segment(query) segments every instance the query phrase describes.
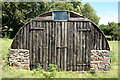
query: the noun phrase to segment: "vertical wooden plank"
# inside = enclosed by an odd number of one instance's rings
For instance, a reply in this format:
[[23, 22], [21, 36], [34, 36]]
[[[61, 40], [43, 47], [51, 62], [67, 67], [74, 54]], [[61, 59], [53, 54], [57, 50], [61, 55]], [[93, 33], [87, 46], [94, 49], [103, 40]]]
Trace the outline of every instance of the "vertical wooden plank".
[[54, 32], [55, 30], [54, 34], [55, 32], [54, 38], [55, 36], [55, 41], [54, 39], [55, 43], [55, 65], [57, 65], [57, 25], [55, 21], [54, 23]]
[[[79, 44], [80, 42], [80, 49], [79, 47], [80, 51], [80, 63], [81, 65], [83, 61], [83, 55], [82, 57], [83, 53], [82, 55], [83, 52], [82, 48], [83, 42], [82, 38], [83, 36], [83, 32], [81, 30], [80, 34], [79, 38], [80, 37], [79, 41], [80, 40]], [[80, 22], [80, 29], [83, 29], [83, 22]], [[82, 71], [82, 65], [80, 67], [80, 71]]]
[[[36, 63], [40, 64], [40, 34], [41, 30], [39, 30], [37, 34], [37, 53], [38, 57], [37, 55], [38, 59], [37, 61], [39, 61]], [[40, 23], [41, 22], [37, 21], [37, 28], [40, 28]]]
[[23, 40], [22, 42], [23, 35], [22, 37], [23, 33], [23, 29], [21, 29], [21, 30], [20, 36], [21, 35], [20, 39], [21, 37], [20, 41], [21, 45], [20, 43], [20, 48], [23, 49], [22, 44], [23, 46]]
[[[88, 43], [88, 63], [89, 65], [91, 61], [91, 39], [92, 41], [91, 36], [91, 32], [89, 30], [88, 35], [88, 40], [89, 38]], [[89, 22], [89, 26], [91, 29], [92, 24], [91, 26], [91, 22]], [[90, 69], [90, 64], [88, 67], [88, 69]]]
[[102, 42], [103, 46], [102, 44], [102, 50], [104, 50], [104, 38], [102, 33]]
[[99, 50], [99, 31], [97, 29], [97, 50]]
[[100, 50], [100, 31], [98, 31], [98, 50]]
[[70, 22], [66, 23], [68, 24], [67, 27], [67, 35], [68, 33], [67, 38], [67, 44], [68, 48], [67, 53], [67, 69], [68, 71], [71, 70], [71, 66], [73, 66], [69, 63], [71, 63], [71, 53], [70, 48], [71, 50], [70, 41], [71, 40], [70, 37], [71, 33], [70, 28]]
[[[39, 56], [40, 60], [39, 58], [39, 63], [42, 64], [42, 41], [43, 37], [42, 36], [43, 30], [39, 31], [38, 35], [39, 33], [38, 37], [39, 35]], [[42, 22], [39, 22], [39, 28], [42, 28]], [[41, 66], [42, 66], [42, 65], [41, 64]]]
[[24, 49], [24, 27], [22, 30], [22, 49]]
[[[87, 66], [86, 67], [86, 71], [89, 70], [89, 65], [88, 67], [89, 61], [88, 63], [89, 56], [87, 55], [91, 54], [89, 52], [89, 43], [90, 45], [89, 41], [91, 38], [89, 40], [89, 32], [91, 31], [87, 31], [86, 34], [86, 62]], [[86, 29], [90, 29], [89, 21], [88, 23], [87, 21], [87, 25]]]
[[[60, 38], [60, 32], [61, 34], [60, 29], [61, 25], [60, 27], [60, 22], [57, 22], [58, 35], [58, 45], [56, 46], [60, 46], [60, 41], [61, 43]], [[60, 70], [60, 49], [58, 49], [58, 54], [57, 52], [58, 59], [57, 60], [58, 70]]]
[[102, 45], [101, 40], [101, 32], [99, 30], [99, 48], [101, 51], [101, 43]]
[[106, 41], [104, 36], [104, 50], [106, 50]]
[[[83, 32], [82, 37], [82, 65], [83, 63], [84, 65], [85, 59], [85, 32], [83, 30], [82, 34]], [[84, 30], [85, 22], [83, 22], [83, 23], [83, 27], [82, 27]], [[84, 71], [85, 69], [83, 65], [82, 66], [82, 70]]]
[[42, 21], [42, 25], [44, 28], [43, 34], [42, 39], [43, 37], [42, 43], [43, 47], [42, 45], [42, 60], [43, 66], [42, 66], [45, 71], [45, 34], [46, 30], [45, 27], [45, 23], [46, 22]]
[[18, 49], [18, 34], [16, 34], [15, 41], [15, 48]]
[[27, 42], [26, 38], [27, 40], [26, 35], [26, 27], [28, 26], [25, 26], [24, 29], [24, 37], [23, 35], [24, 39], [24, 43], [23, 46], [24, 44], [24, 49], [26, 49], [26, 44]]
[[48, 22], [46, 22], [46, 69], [47, 71], [48, 63]]
[[[36, 63], [38, 66], [39, 60], [39, 55], [40, 57], [39, 52], [39, 42], [40, 44], [39, 39], [39, 34], [40, 30], [37, 30], [36, 35], [36, 42], [37, 40], [36, 45]], [[40, 22], [36, 21], [36, 28], [39, 28], [39, 23]], [[38, 67], [37, 65], [36, 68]]]
[[97, 42], [97, 29], [95, 27], [95, 49], [97, 50], [98, 43]]
[[[76, 55], [77, 53], [76, 57], [77, 59], [76, 58], [77, 62], [76, 63], [77, 69], [75, 69], [79, 71], [80, 70], [80, 66], [77, 64], [80, 64], [80, 50], [79, 45], [80, 47], [79, 41], [80, 43], [79, 37], [79, 33], [81, 33], [77, 30], [76, 31]], [[76, 29], [80, 29], [79, 28], [79, 24], [80, 26], [79, 22], [77, 22]]]
[[[64, 69], [66, 72], [67, 68], [67, 48], [65, 48], [64, 57]], [[67, 45], [67, 34], [68, 36], [67, 31], [67, 22], [65, 22], [65, 29], [64, 27], [65, 31], [65, 44], [64, 42], [65, 46], [69, 47]]]
[[49, 64], [52, 64], [52, 60], [51, 62], [52, 58], [51, 53], [51, 46], [52, 48], [51, 43], [51, 34], [52, 36], [51, 31], [52, 22], [50, 22], [49, 27]]
[[26, 35], [27, 33], [27, 38], [26, 36], [27, 40], [26, 46], [27, 45], [26, 47], [29, 51], [29, 40], [30, 42], [29, 35], [30, 34], [29, 31], [30, 33], [29, 28], [30, 27], [28, 23], [27, 25], [27, 29], [25, 30], [27, 30]]
[[[56, 23], [56, 31], [57, 33], [56, 33], [57, 35], [56, 35], [56, 56], [57, 58], [56, 58], [56, 64], [57, 64], [57, 66], [59, 66], [59, 64], [58, 64], [58, 48], [57, 47], [58, 47], [58, 38], [60, 38], [58, 37], [59, 36], [59, 31], [58, 31], [58, 23], [57, 22], [55, 22]], [[59, 67], [58, 67], [59, 68]], [[58, 70], [59, 70], [59, 69]]]
[[[38, 41], [37, 40], [38, 36], [37, 38], [38, 32], [40, 30], [35, 30], [35, 68], [37, 68], [38, 61], [37, 63], [38, 59], [38, 52], [37, 54], [38, 50], [38, 43], [37, 45]], [[37, 28], [37, 21], [35, 21], [35, 28]]]
[[[33, 69], [35, 69], [36, 65], [36, 56], [35, 58], [36, 54], [36, 33], [34, 29], [33, 31], [33, 42], [32, 40], [33, 44], [32, 42], [33, 46], [32, 45], [33, 49], [33, 65], [34, 63]], [[36, 26], [36, 22], [34, 20], [33, 22], [33, 28], [37, 27]]]
[[[40, 39], [39, 37], [40, 43], [40, 62], [42, 69], [43, 67], [43, 42], [44, 36], [43, 38], [44, 32], [44, 30], [42, 30], [40, 32]], [[44, 29], [43, 22], [41, 20], [40, 24], [40, 28], [43, 28]]]
[[[30, 56], [30, 66], [31, 64], [30, 68], [33, 69], [33, 56], [32, 49], [33, 51], [32, 46], [32, 38], [33, 34], [32, 36], [33, 31], [30, 31], [29, 37], [29, 44]], [[30, 26], [29, 29], [30, 30], [30, 28], [34, 27], [32, 25], [32, 21], [29, 26]]]
[[[60, 27], [61, 33], [61, 37], [60, 35], [61, 39], [60, 46], [64, 46], [64, 22], [61, 22], [61, 29]], [[60, 52], [61, 58], [61, 69], [63, 72], [64, 61], [63, 63], [64, 59], [63, 60], [64, 52], [64, 48], [59, 49], [62, 51]]]
[[53, 65], [53, 55], [54, 57], [53, 52], [53, 36], [52, 38], [53, 34], [53, 23], [51, 23], [51, 62]]
[[72, 34], [73, 36], [72, 37], [73, 43], [72, 41], [73, 49], [73, 56], [72, 54], [73, 58], [73, 72], [75, 68], [75, 31], [74, 33], [75, 29], [75, 22], [73, 22], [72, 27], [73, 27]]
[[53, 30], [53, 47], [54, 51], [53, 49], [54, 57], [54, 62], [52, 63], [56, 64], [56, 55], [55, 50], [56, 52], [55, 48], [56, 49], [55, 39], [56, 31], [56, 27], [54, 21], [53, 23], [53, 27], [54, 25]]
[[49, 27], [48, 32], [48, 66], [50, 63], [50, 23], [52, 22], [48, 22], [48, 29]]
[[54, 50], [54, 23], [52, 21], [52, 29], [51, 33], [52, 31], [51, 36], [51, 45], [52, 53], [51, 51], [52, 57], [52, 64], [54, 64], [54, 55], [55, 57]]
[[96, 50], [96, 30], [94, 26], [94, 50]]
[[76, 46], [76, 22], [74, 22], [74, 71], [76, 71], [77, 65], [77, 59]]
[[52, 32], [53, 28], [53, 23], [51, 21], [51, 31], [50, 35], [51, 39], [50, 37], [51, 41], [50, 42], [51, 47], [50, 45], [51, 49], [51, 65], [53, 62], [53, 53], [52, 48], [53, 50], [53, 43], [52, 45], [53, 41], [53, 37], [52, 39], [53, 31]]
[[[85, 31], [85, 60], [84, 64], [88, 64], [87, 63], [87, 39], [88, 41], [87, 36], [87, 32], [89, 31]], [[88, 24], [87, 26], [88, 22], [85, 22], [85, 29], [89, 28], [88, 27]], [[85, 65], [85, 72], [87, 70], [87, 66]]]
[[70, 40], [71, 52], [71, 70], [73, 70], [73, 64], [74, 66], [73, 59], [74, 59], [73, 54], [73, 23], [72, 21], [70, 26], [71, 34], [70, 39], [72, 40]]
[[44, 68], [46, 72], [47, 67], [46, 69], [47, 62], [46, 58], [47, 60], [47, 38], [46, 40], [47, 36], [47, 22], [44, 23], [45, 27], [44, 25], [45, 29], [44, 32], [45, 30], [44, 35], [44, 58], [43, 56], [44, 60]]
[[18, 45], [18, 49], [20, 49], [20, 33], [17, 35], [19, 35], [17, 41]]
[[91, 30], [91, 36], [92, 34], [91, 39], [91, 48], [94, 49], [94, 26], [89, 24], [88, 22], [89, 29]]

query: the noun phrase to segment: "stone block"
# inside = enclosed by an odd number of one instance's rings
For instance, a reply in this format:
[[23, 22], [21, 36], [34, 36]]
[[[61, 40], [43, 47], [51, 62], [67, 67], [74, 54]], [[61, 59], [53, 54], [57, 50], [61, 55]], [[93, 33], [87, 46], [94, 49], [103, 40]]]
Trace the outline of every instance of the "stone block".
[[18, 67], [19, 67], [19, 64], [17, 63], [13, 63], [13, 66]]
[[29, 56], [29, 54], [28, 53], [24, 53], [24, 56]]
[[27, 64], [25, 64], [24, 67], [29, 67], [29, 65]]
[[110, 61], [105, 61], [102, 63], [106, 64], [110, 64]]
[[20, 56], [23, 56], [25, 54], [23, 53], [19, 53]]
[[[10, 52], [10, 58], [9, 59], [11, 67], [12, 66], [18, 67], [19, 68], [29, 69], [29, 50], [19, 49], [11, 49]], [[24, 55], [25, 53], [25, 57]], [[12, 64], [13, 64], [14, 65], [12, 65]], [[26, 68], [24, 68], [24, 67], [25, 67]]]
[[[95, 67], [96, 64], [98, 66], [96, 66], [98, 70], [102, 71], [106, 71], [110, 69], [110, 58], [111, 60], [110, 56], [110, 52], [107, 50], [92, 50], [91, 53], [92, 51], [91, 60], [91, 66], [90, 64], [91, 68]], [[98, 57], [98, 60], [95, 60], [95, 57]], [[92, 61], [93, 58], [94, 61]], [[98, 54], [97, 55], [97, 53], [98, 53]]]
[[98, 64], [98, 63], [102, 63], [104, 61], [91, 61], [91, 63]]
[[18, 60], [18, 62], [22, 62], [22, 60]]
[[97, 65], [95, 64], [90, 64], [91, 69], [92, 68], [97, 67]]
[[98, 58], [94, 56], [91, 56], [91, 60], [98, 60]]
[[25, 69], [29, 70], [29, 67], [23, 67], [23, 69]]
[[29, 64], [29, 61], [24, 61], [23, 65], [24, 64]]
[[22, 62], [24, 62], [24, 59], [22, 59]]
[[15, 58], [14, 57], [10, 57], [9, 61], [10, 60], [14, 60]]
[[103, 60], [103, 57], [98, 57], [98, 60]]
[[105, 68], [105, 67], [104, 63], [99, 63], [98, 66], [98, 68]]

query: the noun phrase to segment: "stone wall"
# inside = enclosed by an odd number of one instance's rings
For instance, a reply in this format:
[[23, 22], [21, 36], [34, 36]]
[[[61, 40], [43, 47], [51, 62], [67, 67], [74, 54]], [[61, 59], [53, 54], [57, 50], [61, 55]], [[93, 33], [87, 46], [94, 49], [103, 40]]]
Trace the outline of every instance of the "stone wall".
[[29, 70], [30, 69], [29, 66], [29, 50], [21, 49], [10, 49], [10, 54], [9, 58], [10, 66], [15, 66], [13, 67], [21, 68]]
[[[108, 71], [110, 67], [110, 58], [111, 60], [110, 56], [110, 52], [107, 50], [91, 50], [91, 55], [92, 53], [91, 58], [90, 66], [91, 70], [95, 68], [100, 71]], [[29, 65], [29, 61], [30, 63], [29, 58], [29, 50], [21, 49], [10, 49], [10, 58], [9, 56], [10, 65], [18, 68], [21, 68], [30, 70]]]
[[110, 55], [110, 51], [106, 50], [91, 50], [91, 55], [92, 53], [91, 58], [91, 65], [90, 63], [91, 69], [97, 68], [96, 69], [99, 71], [108, 71], [110, 67], [110, 59], [111, 61]]

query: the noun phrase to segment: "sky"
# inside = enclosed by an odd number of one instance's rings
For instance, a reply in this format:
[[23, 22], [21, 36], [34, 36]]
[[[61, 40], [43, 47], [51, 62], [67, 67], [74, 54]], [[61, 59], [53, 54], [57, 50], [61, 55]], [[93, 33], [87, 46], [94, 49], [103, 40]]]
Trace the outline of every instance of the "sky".
[[82, 0], [82, 3], [85, 4], [86, 2], [90, 3], [90, 4], [94, 9], [96, 12], [96, 13], [100, 18], [99, 24], [103, 24], [107, 25], [109, 21], [110, 22], [116, 22], [117, 24], [118, 20], [118, 0], [83, 0], [85, 1]]

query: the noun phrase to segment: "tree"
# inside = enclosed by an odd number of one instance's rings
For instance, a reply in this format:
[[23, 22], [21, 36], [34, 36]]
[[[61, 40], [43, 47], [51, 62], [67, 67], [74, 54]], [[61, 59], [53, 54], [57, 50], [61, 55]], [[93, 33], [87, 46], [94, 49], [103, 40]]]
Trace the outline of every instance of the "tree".
[[2, 18], [3, 22], [2, 20], [3, 27], [6, 26], [8, 26], [7, 32], [10, 28], [11, 29], [14, 31], [11, 33], [11, 38], [13, 38], [21, 26], [22, 26], [28, 21], [32, 18], [36, 16], [37, 13], [36, 13], [38, 9], [36, 9], [36, 4], [38, 3], [33, 2], [35, 3], [30, 3], [22, 2], [24, 3], [19, 2], [13, 3], [15, 2], [6, 2], [2, 3], [2, 11], [3, 9], [2, 14]]
[[108, 26], [103, 24], [98, 27], [103, 31], [105, 35], [109, 35]]
[[105, 34], [105, 35], [109, 35], [113, 37], [112, 38], [115, 40], [119, 40], [118, 39], [120, 35], [120, 31], [119, 33], [120, 30], [120, 27], [118, 26], [120, 23], [110, 22], [109, 21], [108, 25], [103, 25], [103, 24], [99, 26], [101, 29]]
[[85, 16], [96, 24], [98, 25], [99, 21], [99, 17], [97, 16], [95, 11], [93, 7], [88, 3], [84, 4], [83, 7], [82, 12], [84, 16]]
[[26, 2], [28, 3], [24, 2], [3, 2], [2, 5], [3, 10], [1, 11], [3, 11], [2, 15], [3, 23], [2, 22], [4, 28], [4, 26], [5, 26], [9, 27], [7, 29], [7, 31], [11, 29], [13, 30], [11, 34], [11, 38], [13, 38], [19, 29], [27, 22], [31, 19], [41, 14], [42, 13], [54, 10], [67, 10], [76, 12], [82, 15], [82, 14], [88, 18], [89, 19], [90, 19], [97, 24], [98, 24], [99, 20], [97, 15], [96, 14], [94, 10], [90, 5], [91, 4], [86, 3], [88, 4], [82, 5], [82, 3], [80, 1], [76, 2], [67, 2], [61, 1], [57, 2], [54, 0], [50, 1], [52, 2]]

